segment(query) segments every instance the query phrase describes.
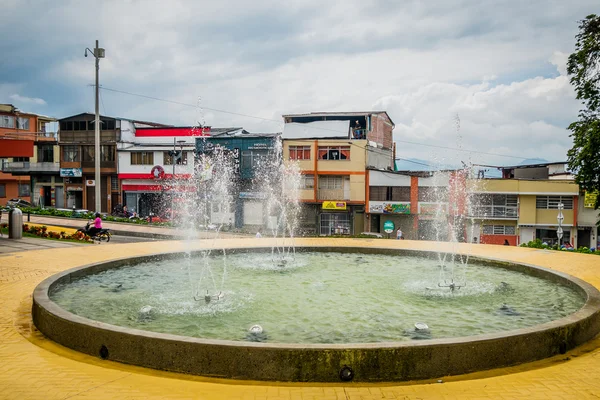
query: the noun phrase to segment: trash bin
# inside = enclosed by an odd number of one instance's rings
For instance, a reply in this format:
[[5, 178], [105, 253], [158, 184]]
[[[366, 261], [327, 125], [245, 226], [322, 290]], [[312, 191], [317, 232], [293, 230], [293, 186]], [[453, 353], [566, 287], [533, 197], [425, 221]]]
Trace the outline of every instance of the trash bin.
[[22, 212], [19, 208], [14, 208], [9, 211], [8, 226], [8, 233], [10, 239], [21, 239], [23, 231], [23, 217]]

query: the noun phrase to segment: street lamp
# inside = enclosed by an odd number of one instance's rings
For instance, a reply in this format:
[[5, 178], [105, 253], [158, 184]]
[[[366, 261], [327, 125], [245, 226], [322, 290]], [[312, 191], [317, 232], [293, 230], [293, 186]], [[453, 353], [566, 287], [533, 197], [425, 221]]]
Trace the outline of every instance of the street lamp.
[[564, 209], [564, 205], [563, 203], [559, 203], [557, 207], [558, 207], [558, 213], [557, 217], [558, 225], [557, 231], [558, 245], [560, 247], [562, 243], [563, 233], [562, 224], [564, 220], [564, 217], [562, 211]]
[[105, 57], [105, 48], [98, 48], [98, 40], [96, 40], [94, 51], [88, 48], [85, 49], [85, 57], [87, 57], [88, 52], [94, 56], [95, 60], [95, 139], [95, 204], [96, 212], [101, 212], [101, 192], [100, 159], [101, 156], [100, 151], [100, 128], [99, 105], [99, 59]]

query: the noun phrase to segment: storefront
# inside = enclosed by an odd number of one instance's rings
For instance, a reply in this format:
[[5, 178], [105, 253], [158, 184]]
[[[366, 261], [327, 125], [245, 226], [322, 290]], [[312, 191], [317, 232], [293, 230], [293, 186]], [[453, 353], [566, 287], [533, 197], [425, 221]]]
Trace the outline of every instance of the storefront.
[[321, 212], [319, 216], [320, 225], [319, 226], [319, 236], [342, 235], [352, 235], [352, 214], [348, 208], [346, 201], [323, 201], [321, 208]]

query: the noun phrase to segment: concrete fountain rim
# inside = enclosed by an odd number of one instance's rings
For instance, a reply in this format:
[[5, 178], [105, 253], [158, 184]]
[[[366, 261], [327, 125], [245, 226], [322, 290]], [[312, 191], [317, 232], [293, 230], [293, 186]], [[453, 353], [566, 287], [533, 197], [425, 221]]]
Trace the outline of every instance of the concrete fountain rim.
[[[573, 276], [537, 265], [519, 263], [491, 257], [470, 256], [479, 262], [484, 261], [500, 267], [525, 269], [537, 275], [576, 288], [585, 298], [585, 303], [580, 309], [565, 317], [539, 325], [513, 330], [479, 335], [418, 341], [330, 344], [268, 343], [247, 342], [213, 339], [206, 339], [152, 332], [112, 325], [78, 316], [61, 308], [49, 298], [49, 291], [59, 282], [108, 269], [157, 258], [180, 257], [186, 252], [176, 250], [116, 259], [84, 265], [69, 269], [47, 278], [36, 287], [33, 294], [33, 308], [34, 322], [42, 332], [60, 344], [91, 354], [97, 354], [97, 344], [94, 349], [83, 345], [70, 345], [68, 336], [60, 333], [82, 330], [105, 341], [106, 332], [113, 337], [119, 337], [126, 341], [146, 341], [166, 343], [178, 343], [210, 349], [228, 349], [245, 350], [254, 353], [258, 351], [298, 353], [323, 352], [355, 352], [362, 354], [366, 352], [390, 351], [395, 354], [415, 351], [429, 353], [444, 348], [455, 348], [460, 351], [479, 346], [489, 347], [492, 343], [499, 346], [506, 342], [529, 341], [531, 337], [546, 337], [549, 341], [548, 350], [524, 360], [511, 360], [483, 367], [487, 369], [520, 363], [550, 356], [576, 346], [590, 339], [600, 331], [600, 292], [593, 285]], [[332, 244], [326, 246], [298, 245], [297, 249], [305, 251], [334, 251], [404, 254], [430, 256], [435, 250], [400, 249], [386, 246], [375, 247], [341, 246]], [[247, 375], [237, 373], [225, 376], [238, 379], [321, 381], [333, 381], [330, 377], [302, 375], [299, 379], [294, 378], [297, 374], [278, 375], [266, 378], [262, 375], [251, 374]], [[193, 371], [178, 367], [171, 369], [163, 364], [158, 365], [140, 363], [144, 366], [210, 376], [224, 376], [221, 371]], [[389, 378], [369, 377], [367, 381], [419, 379], [441, 376], [435, 372], [431, 374], [408, 374], [401, 379], [396, 376]], [[244, 251], [257, 252], [271, 249], [270, 246], [229, 247], [228, 251]], [[449, 372], [464, 373], [480, 369], [466, 366]], [[122, 355], [115, 360], [140, 365], [141, 364]], [[52, 323], [69, 329], [51, 329]]]

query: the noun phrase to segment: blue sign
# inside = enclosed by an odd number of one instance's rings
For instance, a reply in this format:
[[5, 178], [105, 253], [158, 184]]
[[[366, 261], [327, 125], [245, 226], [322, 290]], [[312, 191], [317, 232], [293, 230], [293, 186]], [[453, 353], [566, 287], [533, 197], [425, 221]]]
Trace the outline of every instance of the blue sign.
[[60, 168], [60, 177], [82, 177], [82, 169], [80, 168]]

